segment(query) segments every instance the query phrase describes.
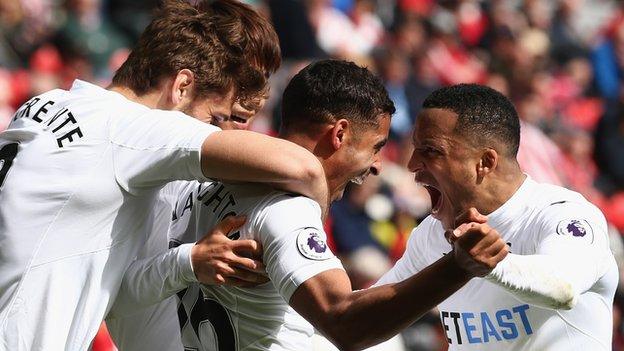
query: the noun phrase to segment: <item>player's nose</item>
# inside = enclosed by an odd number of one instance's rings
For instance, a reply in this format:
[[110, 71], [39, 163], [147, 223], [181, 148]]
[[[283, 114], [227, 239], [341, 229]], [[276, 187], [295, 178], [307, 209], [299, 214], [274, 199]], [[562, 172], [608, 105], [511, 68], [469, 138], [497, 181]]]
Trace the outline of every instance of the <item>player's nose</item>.
[[412, 172], [416, 172], [423, 169], [423, 163], [418, 154], [416, 151], [413, 151], [408, 163], [408, 169]]

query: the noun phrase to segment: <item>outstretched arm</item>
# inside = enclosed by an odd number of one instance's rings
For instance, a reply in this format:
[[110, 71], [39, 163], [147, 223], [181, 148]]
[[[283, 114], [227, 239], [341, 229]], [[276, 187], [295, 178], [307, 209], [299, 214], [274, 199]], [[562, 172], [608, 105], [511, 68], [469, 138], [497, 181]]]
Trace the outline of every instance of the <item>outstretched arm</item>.
[[290, 299], [290, 305], [341, 349], [346, 350], [357, 350], [376, 344], [398, 333], [460, 288], [474, 276], [484, 274], [493, 268], [507, 253], [506, 245], [496, 233], [480, 229], [472, 231], [456, 242], [453, 253], [445, 256], [413, 276], [399, 283], [384, 285], [352, 293], [349, 280], [345, 272], [340, 270], [330, 270], [317, 275], [301, 284]]
[[279, 189], [307, 196], [319, 203], [324, 212], [327, 210], [329, 194], [323, 169], [320, 162], [312, 153], [300, 146], [288, 141], [249, 131], [237, 130], [213, 132], [205, 140], [202, 147], [201, 162], [203, 173], [207, 178], [229, 181], [258, 182], [268, 183]]

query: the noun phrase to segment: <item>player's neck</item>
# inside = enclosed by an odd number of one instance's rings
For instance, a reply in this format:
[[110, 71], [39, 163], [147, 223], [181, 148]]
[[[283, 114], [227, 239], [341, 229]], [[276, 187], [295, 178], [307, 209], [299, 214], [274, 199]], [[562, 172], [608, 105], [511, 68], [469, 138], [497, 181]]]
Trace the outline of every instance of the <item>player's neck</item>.
[[155, 90], [142, 95], [137, 95], [131, 88], [124, 86], [118, 86], [112, 85], [106, 88], [109, 90], [118, 93], [122, 95], [129, 100], [143, 105], [149, 108], [154, 109], [159, 108], [159, 103], [161, 100], [162, 95], [159, 91]]
[[[329, 177], [331, 173], [328, 168], [328, 164], [326, 159], [325, 152], [320, 150], [324, 149], [318, 137], [311, 136], [314, 134], [312, 132], [311, 134], [295, 132], [297, 133], [284, 133], [282, 130], [278, 136], [278, 137], [282, 139], [287, 140], [296, 144], [306, 149], [312, 153], [318, 158], [322, 165], [325, 172], [325, 176]], [[322, 216], [324, 221], [328, 214], [328, 213], [324, 213]], [[329, 209], [330, 204], [331, 205], [332, 199], [329, 199], [329, 205], [325, 208]], [[330, 195], [332, 193], [332, 189], [328, 183]], [[329, 179], [326, 180], [329, 182]]]
[[279, 138], [290, 141], [304, 148], [313, 153], [315, 151], [318, 141], [314, 140], [307, 135], [302, 133], [294, 133], [284, 134], [280, 133], [278, 136]]
[[516, 193], [523, 183], [526, 177], [519, 169], [517, 172], [507, 172], [493, 175], [487, 182], [483, 184], [478, 208], [481, 213], [486, 214], [492, 213], [504, 204]]

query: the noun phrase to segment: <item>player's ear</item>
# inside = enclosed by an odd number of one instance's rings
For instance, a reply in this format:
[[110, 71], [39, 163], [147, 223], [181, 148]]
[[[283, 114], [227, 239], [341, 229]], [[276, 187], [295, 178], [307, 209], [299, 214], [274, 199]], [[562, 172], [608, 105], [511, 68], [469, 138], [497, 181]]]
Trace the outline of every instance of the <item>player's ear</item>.
[[495, 149], [487, 148], [482, 152], [481, 156], [478, 161], [477, 170], [477, 178], [479, 183], [489, 174], [495, 170], [498, 164], [499, 155]]
[[169, 94], [170, 94], [170, 99], [174, 106], [178, 106], [185, 105], [192, 99], [194, 86], [194, 75], [192, 71], [188, 69], [183, 69], [178, 71], [172, 83]]
[[333, 127], [331, 136], [332, 140], [332, 145], [335, 150], [340, 149], [348, 136], [347, 135], [350, 131], [351, 127], [349, 121], [345, 119], [340, 119], [335, 122]]

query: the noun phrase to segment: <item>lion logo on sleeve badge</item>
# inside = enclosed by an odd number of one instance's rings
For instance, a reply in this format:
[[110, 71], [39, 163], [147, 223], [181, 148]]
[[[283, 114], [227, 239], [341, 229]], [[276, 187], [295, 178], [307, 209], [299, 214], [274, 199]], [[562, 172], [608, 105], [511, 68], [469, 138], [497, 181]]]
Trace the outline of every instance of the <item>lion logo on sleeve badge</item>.
[[560, 235], [565, 235], [574, 237], [581, 238], [591, 244], [594, 240], [594, 236], [592, 227], [586, 220], [578, 219], [568, 219], [560, 222], [557, 227], [557, 233]]
[[327, 245], [324, 236], [321, 235], [318, 229], [314, 228], [306, 228], [299, 233], [297, 239], [297, 247], [299, 251], [305, 258], [316, 260], [325, 260], [333, 257], [333, 254]]

